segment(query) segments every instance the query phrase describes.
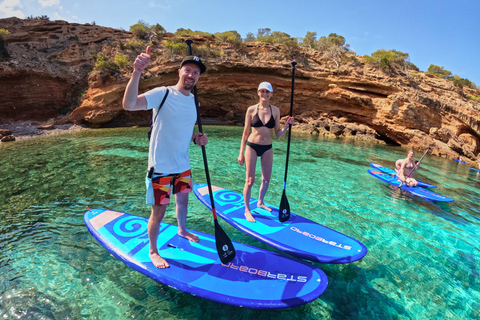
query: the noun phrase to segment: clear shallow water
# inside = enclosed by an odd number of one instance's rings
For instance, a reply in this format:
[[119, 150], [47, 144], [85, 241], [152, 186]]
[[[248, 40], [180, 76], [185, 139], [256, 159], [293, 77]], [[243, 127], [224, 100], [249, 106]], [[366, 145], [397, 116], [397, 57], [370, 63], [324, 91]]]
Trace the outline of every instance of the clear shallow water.
[[[340, 265], [316, 264], [328, 275], [329, 287], [320, 298], [302, 307], [278, 311], [242, 309], [205, 300], [167, 288], [129, 268], [113, 257], [93, 239], [83, 223], [84, 206], [107, 208], [147, 217], [150, 209], [144, 203], [144, 179], [148, 148], [145, 128], [84, 131], [66, 135], [43, 137], [0, 145], [0, 295], [0, 317], [7, 319], [215, 319], [464, 319], [480, 319], [480, 176], [465, 165], [449, 160], [426, 156], [416, 177], [439, 186], [435, 191], [456, 200], [450, 204], [433, 203], [409, 196], [367, 174], [369, 161], [392, 167], [395, 160], [406, 155], [406, 150], [362, 142], [293, 134], [287, 185], [287, 194], [292, 211], [362, 241], [370, 251], [361, 261]], [[236, 164], [242, 128], [208, 126], [204, 129], [210, 138], [207, 153], [212, 183], [232, 190], [241, 191], [244, 180], [244, 168]], [[266, 201], [278, 206], [283, 186], [286, 141], [286, 137], [274, 142], [274, 172]], [[212, 234], [214, 230], [211, 213], [191, 195], [188, 228]], [[194, 182], [205, 182], [201, 149], [192, 145], [190, 152]], [[273, 251], [276, 250], [219, 221], [231, 239]], [[176, 225], [173, 202], [164, 221]], [[252, 194], [257, 196], [260, 174]]]

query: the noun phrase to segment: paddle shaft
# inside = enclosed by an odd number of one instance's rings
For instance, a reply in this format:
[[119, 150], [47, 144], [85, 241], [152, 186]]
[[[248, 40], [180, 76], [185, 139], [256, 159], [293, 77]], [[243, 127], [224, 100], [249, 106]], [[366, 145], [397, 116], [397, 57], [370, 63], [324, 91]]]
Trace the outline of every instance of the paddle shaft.
[[[212, 189], [210, 177], [208, 165], [206, 151], [205, 146], [202, 145], [201, 148], [202, 148], [202, 152], [204, 163], [208, 188], [211, 202], [213, 216], [216, 221], [218, 219], [217, 218], [215, 206], [214, 202]], [[199, 131], [199, 132], [203, 134], [203, 130], [201, 120], [197, 90], [196, 85], [195, 85], [193, 89], [194, 91], [194, 98], [197, 114], [197, 123]], [[189, 50], [189, 55], [192, 55], [192, 50], [191, 45], [193, 41], [189, 39], [185, 40], [185, 41], [188, 46]]]
[[[284, 189], [286, 188], [286, 184], [288, 171], [289, 155], [290, 150], [291, 130], [291, 125], [290, 123], [288, 130], [287, 148], [286, 161], [285, 171], [284, 180]], [[292, 117], [293, 113], [294, 90], [295, 75], [295, 71], [296, 69], [295, 67], [297, 63], [295, 61], [291, 62], [293, 68], [292, 73], [292, 77], [291, 96], [290, 111], [289, 116]]]
[[417, 165], [414, 166], [414, 167], [408, 176], [408, 177], [412, 177], [413, 173], [420, 164], [423, 159], [430, 149], [430, 147], [428, 147], [426, 151], [420, 159]]

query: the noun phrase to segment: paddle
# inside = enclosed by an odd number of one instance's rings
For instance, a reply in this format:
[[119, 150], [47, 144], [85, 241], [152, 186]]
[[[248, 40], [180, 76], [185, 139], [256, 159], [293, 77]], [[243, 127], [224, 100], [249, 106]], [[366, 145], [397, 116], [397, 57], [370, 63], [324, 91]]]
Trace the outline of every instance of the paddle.
[[412, 177], [413, 173], [419, 166], [421, 162], [430, 149], [430, 148], [429, 146], [423, 155], [420, 159], [418, 163], [414, 167], [410, 173], [408, 177]]
[[[231, 241], [218, 222], [216, 212], [213, 195], [209, 172], [207, 159], [205, 146], [200, 146], [202, 147], [202, 151], [208, 187], [212, 209], [215, 227], [215, 241], [218, 255], [222, 263], [226, 264], [230, 262], [234, 259], [236, 254], [235, 249]], [[195, 104], [197, 112], [197, 122], [200, 133], [203, 133], [199, 108], [197, 89], [194, 85], [194, 96]], [[188, 46], [189, 50], [189, 55], [192, 55], [192, 49], [191, 45], [193, 41], [189, 39], [185, 40], [185, 41]]]
[[[287, 150], [286, 159], [285, 172], [283, 190], [281, 201], [279, 208], [279, 222], [283, 222], [287, 221], [290, 217], [290, 209], [286, 194], [286, 185], [288, 168], [289, 154], [290, 149], [291, 129], [291, 124], [288, 129], [288, 135]], [[297, 63], [294, 61], [291, 63], [293, 68], [292, 71], [292, 83], [291, 96], [290, 113], [290, 117], [292, 117], [293, 111], [294, 87], [295, 77], [295, 67]]]

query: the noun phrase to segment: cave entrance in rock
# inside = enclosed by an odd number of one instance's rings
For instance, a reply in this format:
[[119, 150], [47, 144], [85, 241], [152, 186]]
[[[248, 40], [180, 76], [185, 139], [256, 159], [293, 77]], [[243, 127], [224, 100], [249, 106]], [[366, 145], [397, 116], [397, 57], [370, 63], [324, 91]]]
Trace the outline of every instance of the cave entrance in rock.
[[463, 126], [458, 129], [456, 134], [460, 139], [464, 141], [468, 148], [471, 150], [475, 157], [479, 156], [480, 150], [480, 135], [477, 133], [471, 128], [467, 126]]

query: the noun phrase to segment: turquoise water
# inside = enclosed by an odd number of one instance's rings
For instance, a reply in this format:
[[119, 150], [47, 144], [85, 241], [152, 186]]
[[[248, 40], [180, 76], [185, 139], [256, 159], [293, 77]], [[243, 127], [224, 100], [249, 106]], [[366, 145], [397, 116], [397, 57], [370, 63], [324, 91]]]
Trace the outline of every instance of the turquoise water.
[[[197, 298], [164, 286], [127, 267], [108, 253], [88, 232], [82, 219], [87, 207], [111, 209], [147, 217], [150, 209], [144, 203], [144, 178], [148, 150], [145, 127], [81, 131], [76, 133], [21, 140], [11, 144], [1, 144], [0, 191], [0, 318], [9, 319], [398, 319], [480, 319], [480, 176], [465, 165], [450, 160], [426, 156], [416, 177], [439, 187], [433, 190], [456, 200], [449, 204], [433, 203], [409, 196], [367, 174], [369, 161], [392, 167], [395, 160], [406, 155], [406, 150], [363, 142], [293, 134], [287, 185], [287, 194], [292, 211], [359, 240], [367, 246], [369, 253], [360, 261], [341, 265], [315, 264], [327, 274], [330, 285], [320, 298], [301, 307], [277, 311], [242, 309]], [[243, 127], [205, 126], [210, 139], [207, 152], [212, 184], [241, 192], [244, 180], [244, 169], [236, 162]], [[274, 142], [274, 172], [266, 201], [278, 206], [283, 186], [286, 141], [285, 137]], [[191, 195], [188, 228], [212, 234], [214, 230], [211, 213]], [[231, 239], [273, 251], [278, 251], [219, 221]], [[194, 182], [205, 182], [201, 149], [192, 145], [191, 154]], [[165, 222], [176, 224], [173, 203], [166, 214]], [[252, 194], [257, 197], [260, 174]]]

